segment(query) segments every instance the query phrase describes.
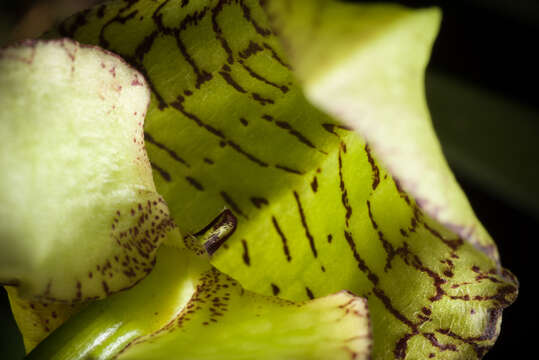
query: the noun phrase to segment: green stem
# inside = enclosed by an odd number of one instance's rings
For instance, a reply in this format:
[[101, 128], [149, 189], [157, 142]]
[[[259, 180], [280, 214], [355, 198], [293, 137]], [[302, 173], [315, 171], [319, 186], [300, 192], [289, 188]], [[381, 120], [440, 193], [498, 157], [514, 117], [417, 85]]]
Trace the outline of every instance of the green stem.
[[139, 284], [131, 289], [114, 295], [106, 299], [92, 303], [79, 314], [68, 321], [31, 352], [27, 357], [28, 360], [43, 360], [111, 359], [115, 356], [136, 338], [161, 328], [177, 315], [191, 298], [200, 275], [211, 267], [206, 260], [193, 255], [188, 251], [166, 246], [162, 246], [158, 253], [156, 266], [150, 275]]

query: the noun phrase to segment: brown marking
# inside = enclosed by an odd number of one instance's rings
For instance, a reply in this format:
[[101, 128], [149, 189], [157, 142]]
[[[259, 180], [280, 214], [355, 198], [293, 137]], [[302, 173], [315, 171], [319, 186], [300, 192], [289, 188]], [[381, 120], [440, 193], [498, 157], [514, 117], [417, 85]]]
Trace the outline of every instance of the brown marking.
[[328, 154], [324, 151], [319, 149], [306, 137], [297, 130], [292, 127], [288, 122], [284, 121], [276, 121], [275, 123], [278, 127], [288, 131], [289, 134], [297, 138], [300, 142], [309, 147], [318, 151], [319, 152], [327, 155]]
[[177, 155], [177, 153], [173, 150], [169, 148], [165, 145], [155, 140], [151, 134], [145, 131], [144, 133], [144, 137], [145, 141], [146, 141], [167, 152], [174, 160], [184, 165], [189, 168], [190, 166], [184, 159]]
[[279, 85], [269, 80], [261, 75], [257, 73], [251, 68], [243, 63], [241, 60], [241, 64], [243, 68], [247, 71], [249, 75], [255, 79], [260, 81], [268, 85], [278, 89], [284, 94], [286, 94], [289, 90], [288, 86], [283, 85]]
[[154, 163], [152, 162], [150, 162], [152, 168], [158, 172], [165, 181], [169, 182], [171, 181], [171, 177], [169, 173], [165, 170]]
[[351, 233], [347, 231], [344, 231], [344, 235], [347, 242], [352, 252], [353, 256], [357, 263], [358, 267], [362, 272], [366, 274], [367, 278], [375, 285], [377, 285], [379, 281], [378, 276], [371, 271], [367, 266], [365, 262], [361, 257], [358, 252], [354, 241]]
[[441, 344], [438, 340], [433, 333], [423, 333], [422, 336], [428, 340], [432, 345], [442, 351], [451, 351], [455, 352], [457, 351], [457, 347], [453, 344]]
[[247, 93], [247, 91], [233, 79], [230, 73], [225, 71], [220, 71], [219, 73], [226, 82], [233, 88], [237, 91], [241, 93]]
[[248, 159], [260, 166], [263, 167], [268, 167], [268, 164], [242, 149], [239, 145], [229, 140], [228, 143], [233, 149], [244, 156]]
[[251, 197], [250, 199], [254, 206], [259, 209], [263, 207], [265, 205], [269, 205], [269, 201], [267, 199], [260, 197]]
[[189, 119], [195, 122], [198, 126], [203, 128], [212, 134], [222, 139], [220, 144], [222, 147], [228, 144], [233, 149], [250, 160], [258, 165], [267, 168], [268, 164], [242, 149], [239, 145], [234, 142], [230, 140], [226, 140], [224, 135], [222, 132], [203, 122], [195, 115], [186, 111], [183, 104], [185, 100], [183, 96], [178, 96], [176, 101], [170, 104], [174, 108], [181, 112], [185, 116]]
[[299, 212], [303, 228], [304, 228], [306, 237], [308, 238], [311, 250], [314, 257], [317, 258], [317, 252], [313, 236], [312, 235], [309, 230], [309, 229], [300, 199], [299, 194], [295, 191], [293, 191], [294, 196], [298, 207], [298, 212]]
[[422, 222], [422, 224], [425, 228], [427, 230], [434, 236], [440, 240], [446, 245], [454, 251], [455, 251], [464, 244], [464, 242], [461, 237], [456, 237], [458, 238], [452, 240], [446, 239], [437, 231], [431, 227], [425, 222]]
[[73, 38], [75, 34], [76, 31], [87, 23], [87, 18], [86, 18], [90, 13], [90, 9], [86, 9], [78, 14], [79, 15], [76, 15], [75, 19], [69, 28], [66, 28], [66, 23], [68, 22], [64, 22], [60, 25], [59, 30], [60, 34], [65, 37]]
[[404, 359], [406, 355], [408, 342], [413, 335], [414, 334], [405, 334], [402, 338], [397, 341], [395, 348], [393, 352], [395, 359]]
[[262, 46], [251, 40], [250, 39], [249, 44], [245, 50], [239, 52], [238, 54], [241, 58], [246, 59], [264, 50]]
[[263, 43], [264, 48], [265, 48], [270, 51], [272, 57], [280, 64], [284, 67], [290, 70], [292, 69], [290, 65], [280, 58], [280, 57], [276, 52], [269, 44], [265, 43]]
[[229, 194], [228, 195], [225, 191], [221, 191], [220, 194], [223, 199], [228, 206], [235, 212], [246, 219], [248, 219], [248, 216], [243, 213], [235, 201], [231, 198]]
[[341, 141], [341, 145], [338, 156], [339, 174], [340, 183], [341, 197], [341, 201], [346, 211], [345, 218], [345, 225], [348, 229], [350, 220], [352, 213], [352, 209], [350, 205], [347, 191], [344, 180], [343, 173], [342, 151], [344, 142], [343, 144]]
[[196, 188], [196, 189], [200, 191], [204, 191], [204, 188], [202, 184], [192, 177], [188, 176], [185, 177], [185, 178], [189, 183], [191, 185]]
[[103, 280], [102, 282], [102, 286], [104, 291], [107, 296], [111, 295], [111, 292], [108, 285], [106, 281]]
[[244, 263], [248, 266], [250, 266], [250, 259], [248, 251], [248, 245], [245, 239], [243, 239], [241, 240], [243, 247], [243, 253], [242, 258]]
[[240, 3], [243, 12], [243, 16], [246, 20], [252, 24], [254, 28], [257, 33], [264, 37], [268, 37], [272, 34], [272, 30], [263, 28], [252, 18], [251, 14], [250, 9], [242, 0]]
[[352, 131], [353, 129], [350, 127], [344, 125], [328, 123], [326, 123], [322, 124], [322, 126], [326, 131], [338, 137], [340, 137], [338, 133], [337, 134], [336, 129], [344, 130], [348, 131]]
[[298, 170], [294, 169], [291, 168], [283, 165], [277, 164], [276, 163], [275, 168], [288, 172], [289, 173], [290, 173], [298, 175], [303, 175], [304, 173]]
[[377, 188], [380, 182], [380, 171], [378, 167], [375, 162], [374, 158], [372, 156], [369, 145], [367, 143], [365, 146], [365, 151], [367, 155], [368, 161], [371, 166], [371, 167], [373, 174], [373, 179], [372, 186], [373, 192]]
[[369, 200], [366, 201], [368, 211], [368, 215], [370, 220], [373, 227], [377, 233], [379, 239], [387, 255], [386, 260], [386, 264], [384, 268], [386, 272], [391, 268], [391, 263], [397, 252], [389, 241], [385, 239], [385, 237], [382, 231], [378, 229], [378, 225], [375, 221], [372, 213], [371, 204]]
[[317, 178], [318, 177], [314, 176], [312, 181], [311, 184], [310, 183], [313, 192], [316, 193], [318, 188], [318, 183]]
[[100, 19], [104, 17], [106, 9], [106, 4], [103, 4], [99, 6], [96, 13], [97, 17]]
[[[111, 24], [116, 23], [125, 24], [129, 20], [133, 18], [138, 14], [138, 10], [134, 10], [128, 14], [124, 16], [121, 15], [122, 11], [119, 11], [117, 15], [109, 20], [104, 24], [100, 30], [99, 37], [99, 45], [104, 48], [111, 48], [110, 43], [106, 40], [105, 35], [105, 31]], [[69, 32], [71, 32], [70, 37], [73, 37], [74, 33], [73, 29]], [[84, 19], [84, 24], [78, 26], [82, 26], [86, 23], [86, 19]]]
[[262, 97], [260, 94], [252, 92], [254, 93], [251, 94], [253, 99], [258, 102], [263, 106], [267, 105], [268, 104], [273, 104], [275, 103], [274, 100], [267, 98]]
[[289, 250], [288, 246], [287, 239], [284, 234], [280, 228], [276, 219], [273, 215], [272, 217], [272, 222], [274, 227], [281, 239], [283, 244], [283, 250], [286, 258], [289, 263], [292, 259]]
[[224, 49], [227, 54], [227, 62], [233, 65], [234, 61], [233, 53], [226, 39], [223, 35], [222, 29], [220, 27], [218, 23], [217, 18], [220, 13], [223, 9], [224, 5], [229, 1], [226, 0], [219, 0], [218, 4], [212, 9], [212, 28], [218, 41], [221, 43], [221, 47]]

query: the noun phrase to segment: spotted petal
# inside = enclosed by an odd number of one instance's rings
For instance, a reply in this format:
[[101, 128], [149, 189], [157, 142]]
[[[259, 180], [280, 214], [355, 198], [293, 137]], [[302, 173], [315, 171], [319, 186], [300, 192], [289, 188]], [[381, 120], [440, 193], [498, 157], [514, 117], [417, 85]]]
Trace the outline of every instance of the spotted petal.
[[[149, 162], [143, 144], [143, 123], [150, 96], [144, 78], [120, 58], [94, 46], [83, 46], [71, 40], [29, 41], [0, 50], [0, 132], [3, 136], [0, 152], [0, 260], [0, 283], [14, 287], [9, 291], [17, 320], [26, 336], [26, 345], [29, 350], [73, 311], [72, 307], [57, 304], [80, 304], [91, 299], [103, 298], [115, 292], [132, 286], [151, 271], [155, 260], [155, 253], [163, 238], [174, 226], [165, 203], [156, 191]], [[56, 304], [44, 310], [50, 302]]]

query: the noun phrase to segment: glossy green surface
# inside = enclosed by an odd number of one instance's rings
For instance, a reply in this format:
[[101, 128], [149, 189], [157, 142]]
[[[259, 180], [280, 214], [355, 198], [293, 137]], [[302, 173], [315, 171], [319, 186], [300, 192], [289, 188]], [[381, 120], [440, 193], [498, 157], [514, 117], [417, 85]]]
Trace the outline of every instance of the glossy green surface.
[[153, 272], [133, 288], [93, 303], [63, 325], [29, 355], [28, 360], [49, 359], [53, 360], [84, 359], [161, 359], [179, 358], [188, 359], [328, 359], [348, 359], [353, 356], [358, 359], [367, 359], [372, 345], [372, 338], [366, 301], [349, 293], [343, 292], [312, 301], [296, 303], [259, 295], [246, 291], [235, 281], [211, 267], [205, 254], [195, 255], [190, 251], [163, 245], [158, 252], [157, 264]]

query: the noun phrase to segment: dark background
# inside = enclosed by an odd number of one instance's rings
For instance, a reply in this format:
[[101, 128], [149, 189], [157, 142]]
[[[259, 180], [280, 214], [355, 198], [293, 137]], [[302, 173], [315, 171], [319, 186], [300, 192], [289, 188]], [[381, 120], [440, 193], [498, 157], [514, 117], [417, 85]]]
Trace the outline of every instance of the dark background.
[[[531, 354], [534, 342], [528, 329], [536, 317], [531, 301], [532, 263], [533, 244], [537, 241], [537, 227], [539, 223], [539, 103], [537, 87], [539, 76], [539, 55], [535, 54], [539, 46], [539, 0], [459, 0], [437, 1], [401, 0], [396, 2], [413, 7], [440, 6], [444, 14], [440, 34], [434, 48], [426, 79], [427, 97], [435, 126], [447, 157], [459, 181], [466, 192], [478, 216], [498, 244], [503, 265], [516, 274], [521, 283], [520, 295], [515, 303], [504, 312], [501, 334], [494, 348], [485, 356], [486, 360], [505, 359], [509, 357]], [[12, 1], [0, 0], [0, 45], [16, 40], [37, 36], [54, 22], [98, 0], [26, 0]], [[22, 342], [13, 322], [4, 290], [0, 288], [0, 359], [19, 359], [23, 356]]]

